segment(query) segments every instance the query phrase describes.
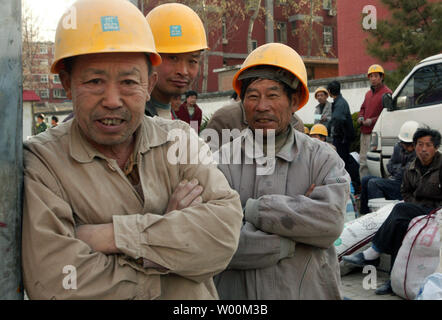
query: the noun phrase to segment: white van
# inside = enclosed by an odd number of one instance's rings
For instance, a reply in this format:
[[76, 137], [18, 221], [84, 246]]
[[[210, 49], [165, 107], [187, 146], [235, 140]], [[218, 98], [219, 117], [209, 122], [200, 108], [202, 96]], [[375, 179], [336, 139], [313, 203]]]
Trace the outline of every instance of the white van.
[[394, 146], [398, 139], [398, 133], [404, 121], [413, 120], [437, 130], [442, 133], [442, 54], [438, 54], [427, 58], [418, 63], [408, 75], [403, 80], [394, 92], [392, 96], [384, 95], [383, 101], [384, 107], [373, 129], [371, 139], [371, 151], [367, 153], [367, 162], [370, 174], [381, 177], [389, 176], [386, 166], [393, 152]]

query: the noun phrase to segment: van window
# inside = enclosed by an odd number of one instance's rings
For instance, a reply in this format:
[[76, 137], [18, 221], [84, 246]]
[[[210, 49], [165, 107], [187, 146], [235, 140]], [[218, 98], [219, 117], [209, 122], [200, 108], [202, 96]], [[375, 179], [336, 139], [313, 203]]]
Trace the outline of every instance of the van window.
[[403, 109], [416, 108], [435, 104], [442, 103], [442, 64], [437, 64], [423, 67], [417, 70], [409, 80], [398, 95], [396, 102], [396, 109]]

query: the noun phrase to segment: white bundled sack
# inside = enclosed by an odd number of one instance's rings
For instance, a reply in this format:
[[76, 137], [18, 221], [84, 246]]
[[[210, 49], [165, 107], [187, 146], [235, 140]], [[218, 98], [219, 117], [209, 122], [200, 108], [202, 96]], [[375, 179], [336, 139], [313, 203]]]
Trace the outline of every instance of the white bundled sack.
[[416, 300], [442, 300], [442, 273], [434, 273], [426, 278], [423, 285], [421, 287], [419, 293], [416, 298]]
[[364, 215], [354, 220], [349, 221], [344, 224], [344, 229], [339, 238], [334, 242], [339, 259], [343, 256], [352, 254], [354, 253], [367, 244], [370, 243], [374, 235], [389, 215], [396, 203], [387, 204], [387, 205], [374, 212]]
[[437, 213], [433, 212], [427, 215], [419, 216], [412, 219], [397, 256], [391, 274], [391, 282], [393, 291], [399, 296], [408, 299], [415, 299], [418, 292], [426, 277], [434, 273], [438, 267], [439, 263], [440, 235], [438, 221], [442, 213], [440, 209]]
[[356, 267], [350, 265], [344, 261], [341, 261], [343, 256], [352, 254], [360, 251], [366, 248], [370, 243], [375, 234], [391, 212], [395, 204], [400, 203], [397, 200], [396, 202], [388, 204], [374, 212], [365, 215], [354, 220], [349, 221], [344, 224], [344, 229], [339, 238], [334, 243], [340, 263], [340, 267], [341, 275], [345, 275]]

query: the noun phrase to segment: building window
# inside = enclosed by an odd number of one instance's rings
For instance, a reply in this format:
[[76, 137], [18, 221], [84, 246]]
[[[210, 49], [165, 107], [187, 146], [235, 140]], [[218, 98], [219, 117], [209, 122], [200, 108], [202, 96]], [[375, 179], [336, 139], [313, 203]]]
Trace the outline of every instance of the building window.
[[295, 34], [296, 33], [297, 25], [297, 21], [292, 21], [290, 22], [291, 26], [291, 30], [292, 34]]
[[323, 0], [323, 8], [324, 10], [328, 10], [332, 9], [332, 0]]
[[40, 45], [39, 48], [39, 54], [46, 54], [48, 53], [48, 49], [46, 45]]
[[257, 44], [257, 40], [251, 40], [252, 50], [255, 50], [256, 49], [258, 45]]
[[276, 41], [282, 43], [287, 43], [287, 23], [283, 22], [277, 22], [276, 35]]
[[227, 44], [228, 43], [227, 34], [226, 20], [225, 17], [222, 17], [222, 42], [223, 44]]
[[40, 83], [48, 83], [48, 76], [47, 74], [44, 74], [40, 75]]
[[54, 76], [53, 74], [53, 83], [56, 84], [60, 84], [61, 82], [59, 78], [59, 75], [55, 74]]
[[64, 89], [53, 89], [53, 97], [56, 98], [66, 98], [66, 93]]
[[324, 26], [323, 33], [323, 37], [324, 41], [323, 44], [326, 51], [331, 49], [333, 46], [333, 28], [329, 26]]
[[39, 65], [46, 66], [48, 65], [48, 59], [40, 59], [38, 60], [39, 64]]
[[276, 0], [276, 5], [279, 6], [283, 6], [287, 4], [287, 0]]
[[49, 97], [49, 89], [42, 89], [44, 90], [39, 90], [39, 95], [41, 99], [48, 99]]

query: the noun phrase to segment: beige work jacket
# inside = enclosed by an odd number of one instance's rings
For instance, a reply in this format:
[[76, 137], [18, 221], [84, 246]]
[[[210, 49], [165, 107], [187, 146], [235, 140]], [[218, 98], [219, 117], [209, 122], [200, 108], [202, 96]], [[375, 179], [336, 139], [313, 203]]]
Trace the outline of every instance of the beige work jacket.
[[[140, 196], [114, 160], [107, 158], [95, 150], [83, 137], [75, 119], [34, 137], [24, 145], [24, 200], [22, 250], [23, 273], [25, 289], [31, 299], [218, 299], [212, 277], [226, 267], [238, 244], [242, 215], [238, 194], [230, 188], [225, 178], [212, 162], [208, 164], [171, 164], [168, 160], [168, 150], [179, 144], [188, 149], [191, 134], [201, 148], [203, 143], [184, 122], [145, 117], [136, 134], [136, 156], [143, 195]], [[107, 255], [93, 250], [84, 242], [75, 238], [75, 227], [81, 224], [100, 224], [113, 222], [116, 246], [124, 253]], [[196, 178], [204, 188], [202, 204], [165, 214], [169, 198], [180, 181]], [[144, 268], [133, 260], [141, 257], [150, 260], [168, 269]], [[196, 155], [183, 152], [180, 160]], [[173, 129], [182, 129], [169, 136], [167, 134]], [[201, 153], [203, 157], [211, 157], [210, 153]]]
[[[267, 174], [257, 166], [263, 161], [257, 161], [250, 150], [245, 147], [247, 138], [241, 137], [242, 164], [220, 164], [219, 168], [223, 171], [232, 187], [239, 192], [245, 215], [238, 249], [225, 271], [215, 277], [215, 282], [221, 299], [341, 299], [340, 286], [340, 271], [334, 243], [343, 231], [345, 206], [349, 195], [350, 178], [339, 155], [324, 143], [293, 129], [287, 141], [278, 153], [263, 165], [268, 166], [274, 158], [274, 169]], [[237, 141], [233, 141], [230, 145], [225, 144], [220, 150], [221, 155], [227, 148], [232, 148]], [[304, 196], [313, 183], [315, 187], [310, 196]]]

